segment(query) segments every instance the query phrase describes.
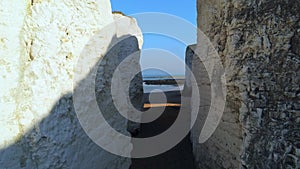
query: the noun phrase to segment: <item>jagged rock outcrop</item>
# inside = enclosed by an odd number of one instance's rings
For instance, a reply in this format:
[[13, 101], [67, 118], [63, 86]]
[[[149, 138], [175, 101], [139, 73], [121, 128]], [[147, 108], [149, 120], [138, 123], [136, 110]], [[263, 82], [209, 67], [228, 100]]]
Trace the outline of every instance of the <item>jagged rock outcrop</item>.
[[[220, 56], [226, 71], [227, 89], [227, 98], [226, 107], [221, 122], [212, 137], [203, 144], [197, 143], [197, 137], [192, 137], [195, 157], [199, 168], [230, 168], [234, 169], [239, 168], [300, 168], [299, 142], [300, 128], [299, 122], [300, 110], [299, 96], [300, 64], [299, 42], [300, 28], [300, 1], [260, 0], [235, 0], [231, 1], [223, 0], [198, 0], [198, 26], [212, 41]], [[206, 118], [205, 112], [200, 112], [200, 119]], [[193, 130], [192, 135], [198, 131]], [[202, 42], [199, 38], [198, 44]]]
[[[113, 155], [103, 150], [88, 137], [81, 127], [74, 111], [72, 95], [74, 73], [74, 67], [84, 47], [93, 35], [121, 16], [112, 14], [109, 0], [88, 1], [75, 0], [29, 1], [13, 0], [13, 1], [0, 1], [0, 67], [1, 77], [0, 108], [1, 112], [0, 163], [1, 168], [106, 168], [129, 168], [130, 159]], [[101, 54], [98, 59], [105, 56], [108, 48], [114, 38], [125, 36], [133, 37], [124, 42], [122, 47], [114, 50], [125, 50], [125, 52], [119, 51], [113, 51], [123, 56], [113, 56], [121, 58], [130, 52], [139, 51], [142, 44], [142, 35], [135, 20], [127, 17], [122, 24], [110, 24], [117, 31], [104, 37], [99, 46]], [[113, 127], [129, 135], [127, 128], [126, 119], [108, 115], [108, 121], [114, 121]], [[142, 88], [141, 77], [137, 76], [133, 81], [134, 88], [131, 92], [133, 98], [141, 96]], [[113, 70], [107, 69], [105, 76], [111, 76]], [[110, 58], [110, 62], [119, 64], [119, 60]], [[130, 151], [130, 141], [123, 150]], [[99, 103], [105, 99], [97, 97]], [[109, 138], [104, 132], [103, 139]], [[102, 67], [110, 67], [109, 62]], [[103, 78], [100, 74], [97, 78]], [[119, 112], [108, 112], [114, 114]]]

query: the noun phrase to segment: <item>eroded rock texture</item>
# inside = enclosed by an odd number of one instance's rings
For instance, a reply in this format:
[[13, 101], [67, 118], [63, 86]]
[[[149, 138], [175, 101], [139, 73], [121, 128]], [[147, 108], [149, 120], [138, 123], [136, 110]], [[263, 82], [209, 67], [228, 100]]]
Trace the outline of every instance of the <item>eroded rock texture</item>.
[[300, 28], [300, 1], [262, 0], [198, 0], [198, 27], [210, 38], [218, 52], [226, 69], [227, 91], [227, 104], [220, 124], [211, 138], [205, 144], [199, 144], [193, 138], [195, 155], [199, 168], [247, 168], [251, 169], [258, 168], [300, 168], [300, 139], [300, 96], [299, 92], [300, 72], [299, 68], [300, 62], [299, 44]]
[[[121, 25], [113, 23], [114, 19], [121, 17], [112, 14], [110, 2], [106, 0], [90, 1], [73, 0], [33, 1], [13, 0], [13, 1], [0, 1], [0, 75], [1, 86], [0, 99], [0, 123], [1, 127], [0, 148], [0, 168], [35, 168], [39, 169], [50, 168], [125, 168], [129, 168], [130, 159], [113, 155], [103, 150], [88, 137], [81, 127], [74, 111], [72, 93], [73, 86], [74, 69], [80, 55], [87, 58], [96, 51], [100, 51], [100, 55], [96, 58], [95, 63], [106, 55], [109, 47], [113, 40], [125, 36], [133, 37], [123, 43], [123, 47], [115, 49], [116, 58], [121, 58], [131, 52], [138, 51], [142, 44], [142, 36], [135, 20], [127, 17]], [[81, 53], [85, 46], [94, 35], [110, 24], [110, 34], [105, 34], [94, 48], [96, 50], [85, 54]], [[118, 130], [129, 135], [127, 131], [127, 119], [115, 117], [116, 111], [110, 111], [107, 120], [113, 122], [112, 126]], [[108, 137], [109, 133], [103, 132], [99, 139], [107, 139], [108, 144], [114, 144], [117, 139], [113, 136]], [[100, 77], [97, 82], [98, 87], [108, 80], [105, 76], [112, 76], [112, 70], [107, 69], [106, 74]], [[141, 79], [136, 79], [133, 94], [140, 95], [142, 86]], [[112, 64], [119, 63], [119, 59], [110, 59], [102, 66], [107, 68]], [[131, 141], [124, 143], [124, 151], [131, 151]], [[82, 95], [86, 102], [81, 103], [82, 107], [89, 107], [89, 99]], [[105, 98], [99, 97], [97, 101], [101, 104]], [[100, 88], [97, 92], [101, 92]]]

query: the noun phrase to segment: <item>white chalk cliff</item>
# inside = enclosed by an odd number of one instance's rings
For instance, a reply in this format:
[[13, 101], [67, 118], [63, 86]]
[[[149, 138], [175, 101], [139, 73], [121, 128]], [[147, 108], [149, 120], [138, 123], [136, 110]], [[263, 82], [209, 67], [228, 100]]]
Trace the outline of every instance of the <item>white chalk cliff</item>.
[[[112, 14], [111, 7], [109, 0], [54, 0], [48, 1], [44, 0], [34, 1], [13, 0], [0, 2], [0, 96], [0, 168], [73, 168], [111, 168], [128, 168], [130, 164], [130, 159], [110, 154], [99, 147], [85, 134], [78, 121], [73, 107], [72, 98], [74, 67], [84, 47], [94, 34], [113, 22], [115, 18], [120, 18], [120, 14]], [[128, 17], [128, 21], [121, 24], [114, 25], [116, 32], [112, 34], [117, 37], [125, 35], [133, 35], [139, 42], [133, 50], [138, 51], [142, 44], [142, 35], [135, 20]], [[113, 37], [109, 35], [104, 37], [99, 47], [102, 53], [99, 59], [105, 55]], [[118, 129], [128, 133], [126, 119], [114, 119]], [[124, 149], [130, 151], [130, 143]], [[103, 139], [107, 138], [104, 133]]]

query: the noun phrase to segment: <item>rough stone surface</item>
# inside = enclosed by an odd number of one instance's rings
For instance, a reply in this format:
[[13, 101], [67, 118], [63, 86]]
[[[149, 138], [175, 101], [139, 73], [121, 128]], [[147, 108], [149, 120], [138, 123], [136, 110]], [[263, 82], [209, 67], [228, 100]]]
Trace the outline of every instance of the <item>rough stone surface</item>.
[[195, 53], [194, 51], [196, 47], [196, 45], [191, 45], [186, 48], [185, 62], [186, 68], [185, 75], [186, 79], [185, 77], [184, 90], [184, 95], [191, 96], [192, 90], [192, 84], [191, 75], [192, 77], [193, 64], [196, 65], [194, 55], [195, 57]]
[[[16, 140], [20, 137], [19, 133], [23, 130], [19, 127], [18, 121], [12, 119], [18, 119], [17, 115], [14, 113], [17, 108], [17, 104], [18, 100], [14, 96], [18, 94], [15, 89], [18, 87], [20, 76], [20, 72], [22, 69], [22, 64], [20, 60], [22, 51], [20, 38], [26, 12], [27, 5], [25, 1], [13, 0], [15, 1], [0, 1], [0, 57], [0, 70], [1, 74], [0, 79], [1, 83], [0, 84], [0, 125], [5, 127], [0, 128], [1, 135], [0, 140], [0, 148], [4, 148], [9, 145], [12, 140]], [[9, 119], [9, 123], [7, 122]]]
[[[210, 38], [218, 52], [226, 69], [227, 91], [227, 104], [221, 122], [212, 137], [205, 144], [198, 144], [196, 139], [192, 136], [195, 158], [199, 168], [247, 168], [251, 169], [258, 168], [300, 168], [299, 139], [300, 132], [299, 119], [300, 114], [299, 105], [299, 88], [300, 72], [299, 68], [300, 58], [299, 48], [300, 22], [300, 1], [260, 0], [198, 0], [198, 27]], [[198, 133], [193, 129], [192, 135]], [[204, 111], [202, 118], [206, 116]]]
[[[36, 1], [22, 1], [15, 0], [0, 2], [0, 62], [1, 82], [0, 103], [1, 123], [0, 152], [0, 168], [110, 168], [128, 168], [130, 164], [130, 159], [110, 154], [99, 147], [87, 136], [80, 126], [73, 108], [72, 91], [73, 85], [74, 67], [83, 48], [92, 36], [114, 20], [109, 1], [105, 0], [92, 1], [70, 0]], [[120, 49], [125, 51], [127, 47], [137, 52], [142, 44], [142, 35], [134, 19], [128, 17], [127, 22], [120, 25], [113, 25], [116, 31], [114, 36], [103, 37], [103, 41], [99, 45], [102, 54], [99, 58], [104, 56], [113, 38], [124, 36], [135, 36], [138, 41], [131, 38], [129, 44], [136, 44]], [[116, 118], [110, 115], [108, 121], [114, 121], [114, 127], [128, 134], [126, 120], [122, 118]], [[132, 97], [138, 97], [141, 87], [138, 88], [140, 79], [136, 79], [135, 85], [138, 89], [132, 91]], [[107, 138], [104, 132], [103, 139]], [[126, 145], [130, 148], [130, 142]], [[102, 98], [98, 98], [100, 103]], [[114, 114], [118, 112], [108, 112]]]
[[[128, 104], [132, 104], [134, 108], [141, 111], [143, 108], [143, 92], [144, 94], [142, 83], [143, 85], [142, 73], [139, 71], [141, 70], [140, 63], [140, 53], [134, 53], [135, 49], [131, 54], [133, 54], [133, 59], [129, 60], [130, 62], [129, 64], [124, 66], [122, 70], [123, 73], [122, 77], [124, 77], [122, 81], [122, 83], [128, 83], [130, 84], [129, 89], [129, 97]], [[123, 14], [118, 13], [114, 13], [114, 19], [117, 20], [119, 19], [118, 26], [122, 28], [123, 29], [118, 29], [118, 34], [123, 35], [127, 33], [136, 37], [138, 42], [138, 46], [141, 50], [143, 42], [143, 38], [142, 33], [135, 20], [135, 19], [129, 17], [125, 18]], [[138, 123], [128, 120], [127, 127], [128, 125], [128, 131], [133, 134], [135, 134], [140, 128], [140, 123]], [[141, 117], [134, 117], [130, 111], [131, 110], [127, 110], [127, 115], [134, 119], [138, 121]], [[119, 59], [119, 63], [120, 63], [131, 53], [126, 53], [128, 54], [123, 54]], [[137, 73], [133, 71], [137, 71], [140, 72], [136, 74], [133, 79], [128, 79], [129, 75]], [[136, 49], [136, 45], [131, 48]], [[121, 48], [121, 51], [129, 51], [127, 50], [122, 50]], [[128, 106], [125, 106], [125, 110], [126, 108]], [[135, 40], [130, 40], [133, 41]]]

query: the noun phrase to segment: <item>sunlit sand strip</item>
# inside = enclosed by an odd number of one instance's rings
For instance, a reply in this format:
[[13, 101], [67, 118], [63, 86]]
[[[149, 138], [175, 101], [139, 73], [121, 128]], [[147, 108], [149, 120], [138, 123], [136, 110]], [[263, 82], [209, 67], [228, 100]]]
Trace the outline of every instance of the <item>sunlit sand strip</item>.
[[159, 107], [179, 107], [182, 105], [180, 104], [170, 103], [156, 104], [146, 104], [148, 103], [144, 104], [144, 108]]

